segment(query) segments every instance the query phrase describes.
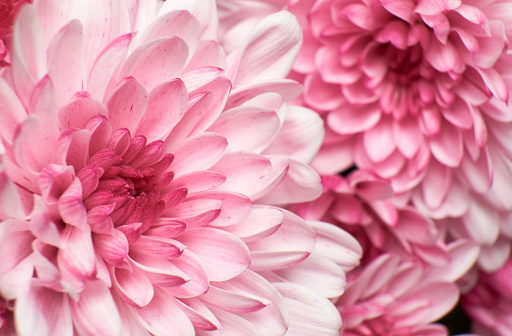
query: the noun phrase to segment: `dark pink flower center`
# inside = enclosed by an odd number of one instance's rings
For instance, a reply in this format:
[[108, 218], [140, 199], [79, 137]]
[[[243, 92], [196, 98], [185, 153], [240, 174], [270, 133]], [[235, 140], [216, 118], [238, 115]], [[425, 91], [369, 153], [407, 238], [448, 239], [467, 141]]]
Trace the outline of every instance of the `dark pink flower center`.
[[165, 152], [165, 144], [161, 141], [157, 141], [147, 144], [144, 136], [130, 137], [128, 129], [120, 129], [112, 134], [105, 149], [99, 151], [90, 157], [86, 165], [78, 174], [83, 186], [84, 204], [88, 211], [103, 205], [111, 205], [110, 216], [115, 227], [137, 223], [141, 223], [140, 233], [144, 232], [160, 215], [165, 208], [167, 191], [165, 187], [173, 180], [173, 173], [167, 170], [173, 159], [173, 155]]

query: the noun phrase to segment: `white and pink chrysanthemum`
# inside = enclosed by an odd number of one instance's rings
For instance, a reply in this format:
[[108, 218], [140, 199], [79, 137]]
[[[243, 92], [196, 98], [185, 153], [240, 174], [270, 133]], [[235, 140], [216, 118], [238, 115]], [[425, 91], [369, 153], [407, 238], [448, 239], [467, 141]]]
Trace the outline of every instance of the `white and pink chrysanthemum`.
[[380, 176], [391, 180], [396, 193], [406, 193], [418, 210], [436, 219], [454, 217], [463, 227], [448, 231], [455, 237], [468, 237], [481, 244], [486, 254], [479, 262], [488, 272], [498, 269], [507, 258], [510, 251], [507, 214], [512, 210], [512, 203], [507, 195], [512, 186], [510, 140], [512, 114], [508, 99], [512, 88], [512, 54], [508, 51], [512, 28], [508, 15], [512, 9], [509, 2], [498, 0], [484, 2], [464, 1], [406, 0], [345, 1], [341, 0], [249, 1], [242, 6], [231, 0], [219, 0], [219, 10], [225, 46], [232, 47], [236, 41], [233, 36], [247, 30], [261, 16], [285, 7], [298, 16], [304, 35], [304, 43], [291, 76], [305, 84], [301, 103], [313, 108], [324, 118], [327, 128], [323, 146], [312, 164], [321, 174], [337, 173], [352, 165], [373, 170]]
[[225, 58], [222, 48], [215, 42], [216, 24], [214, 1], [175, 1], [162, 3], [157, 17], [157, 3], [140, 8], [137, 2], [40, 0], [22, 8], [15, 22], [12, 43], [12, 67], [5, 67], [0, 74], [0, 108], [3, 151], [0, 183], [0, 318], [2, 335], [188, 335], [229, 334], [234, 335], [337, 334], [341, 320], [330, 300], [342, 294], [345, 284], [344, 269], [359, 262], [358, 245], [346, 232], [320, 223], [308, 224], [296, 215], [272, 205], [310, 201], [320, 194], [322, 188], [317, 174], [306, 165], [318, 149], [323, 135], [322, 122], [312, 111], [285, 104], [301, 91], [295, 82], [283, 79], [301, 45], [300, 29], [292, 15], [282, 11], [258, 25], [241, 48]]

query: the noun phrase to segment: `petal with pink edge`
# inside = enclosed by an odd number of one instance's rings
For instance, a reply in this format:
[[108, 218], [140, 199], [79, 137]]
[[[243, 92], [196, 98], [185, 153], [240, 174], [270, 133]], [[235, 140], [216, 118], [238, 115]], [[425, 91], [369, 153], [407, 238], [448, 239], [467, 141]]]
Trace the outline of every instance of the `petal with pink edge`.
[[153, 285], [144, 272], [136, 266], [132, 266], [130, 270], [123, 268], [116, 268], [111, 274], [113, 273], [113, 279], [117, 292], [124, 300], [133, 305], [143, 308], [149, 304], [154, 296], [154, 289]]
[[233, 313], [251, 313], [262, 309], [273, 302], [272, 301], [258, 297], [249, 293], [244, 293], [240, 291], [219, 288], [211, 285], [207, 293], [204, 294], [200, 297], [203, 302], [220, 309]]
[[386, 159], [394, 152], [396, 145], [393, 135], [391, 121], [388, 119], [381, 119], [379, 123], [374, 127], [367, 131], [363, 135], [363, 142], [364, 148], [370, 159], [374, 162], [380, 162]]
[[262, 206], [254, 206], [249, 216], [239, 223], [224, 228], [224, 230], [230, 232], [240, 238], [245, 242], [254, 241], [263, 238], [272, 234], [279, 228], [283, 221], [284, 216], [279, 209]]

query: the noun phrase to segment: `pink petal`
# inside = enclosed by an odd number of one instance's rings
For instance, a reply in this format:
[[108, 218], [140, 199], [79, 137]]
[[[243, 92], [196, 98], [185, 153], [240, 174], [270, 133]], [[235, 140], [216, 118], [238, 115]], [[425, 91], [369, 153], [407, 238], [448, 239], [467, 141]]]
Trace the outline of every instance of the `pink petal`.
[[455, 167], [459, 166], [463, 157], [463, 152], [462, 135], [458, 128], [453, 127], [451, 124], [444, 122], [440, 131], [436, 136], [430, 138], [429, 146], [434, 157], [443, 164], [449, 167]]
[[185, 10], [189, 12], [199, 21], [201, 32], [201, 39], [213, 39], [217, 38], [217, 30], [218, 22], [216, 16], [216, 5], [214, 1], [210, 0], [201, 2], [199, 1], [177, 0], [169, 3], [165, 3], [159, 11], [166, 11]]
[[338, 330], [341, 326], [341, 318], [339, 313], [332, 303], [328, 300], [305, 287], [291, 283], [283, 283], [273, 284], [283, 296], [288, 307], [290, 315], [290, 324], [287, 332], [291, 334], [318, 335], [340, 335]]
[[114, 272], [111, 272], [114, 280], [115, 288], [120, 297], [127, 302], [138, 307], [143, 308], [149, 304], [154, 296], [154, 289], [152, 284], [144, 272], [134, 265], [132, 271], [122, 268], [115, 268]]
[[78, 91], [83, 91], [86, 87], [86, 75], [84, 66], [83, 47], [82, 49], [83, 39], [82, 25], [78, 20], [73, 20], [59, 32], [52, 40], [48, 50], [48, 62], [49, 74], [54, 84], [56, 101], [58, 105], [62, 105], [68, 102], [71, 97]]
[[65, 128], [77, 128], [84, 129], [91, 118], [98, 115], [107, 116], [108, 112], [105, 105], [97, 101], [92, 99], [86, 94], [76, 94], [71, 102], [58, 110], [58, 116], [60, 125]]
[[258, 202], [274, 204], [297, 203], [311, 201], [317, 198], [321, 194], [322, 190], [320, 179], [316, 171], [307, 165], [290, 159], [286, 173], [277, 186], [265, 189], [268, 191], [264, 197], [255, 197], [252, 199], [258, 199]]
[[318, 256], [331, 260], [342, 267], [346, 271], [347, 271], [357, 266], [362, 255], [362, 249], [358, 241], [346, 231], [339, 229], [335, 226], [324, 222], [308, 221], [308, 224], [313, 227], [316, 234], [316, 241], [313, 253]]
[[463, 239], [459, 239], [449, 244], [450, 254], [450, 262], [445, 265], [429, 268], [425, 276], [426, 278], [430, 278], [442, 281], [455, 282], [468, 272], [470, 268], [474, 265], [480, 253], [480, 248], [475, 242]]
[[168, 13], [162, 14], [154, 20], [151, 23], [144, 31], [139, 40], [139, 44], [143, 44], [157, 39], [176, 36], [182, 39], [189, 47], [190, 54], [192, 55], [196, 49], [200, 38], [201, 28], [197, 19], [192, 13], [184, 10], [180, 10], [176, 9]]
[[430, 166], [427, 171], [427, 173], [422, 184], [423, 198], [428, 207], [434, 209], [440, 206], [445, 199], [446, 195], [452, 184], [452, 175], [448, 167], [443, 166], [436, 162], [431, 162]]
[[83, 281], [88, 278], [94, 276], [96, 272], [95, 265], [95, 259], [96, 259], [90, 231], [82, 230], [72, 226], [68, 225], [62, 234], [61, 233], [62, 246], [57, 255], [57, 262], [62, 272], [71, 274], [72, 275], [81, 281]]
[[253, 207], [249, 216], [240, 223], [224, 228], [228, 231], [240, 238], [245, 242], [248, 242], [260, 239], [270, 235], [276, 231], [283, 221], [283, 215], [280, 210], [261, 206], [262, 207]]
[[377, 125], [363, 134], [363, 142], [365, 150], [369, 157], [373, 162], [380, 162], [386, 159], [392, 154], [396, 147], [393, 136], [392, 131], [392, 125], [390, 121], [386, 119], [380, 121]]
[[112, 265], [116, 267], [126, 267], [127, 259], [129, 248], [128, 241], [125, 235], [121, 231], [117, 230], [113, 230], [110, 234], [93, 234], [93, 240], [96, 251], [105, 261]]
[[290, 70], [294, 60], [299, 52], [302, 39], [299, 25], [295, 17], [288, 12], [282, 11], [269, 16], [262, 20], [258, 24], [251, 32], [241, 52], [234, 84], [239, 85], [251, 82], [261, 81], [284, 78]]
[[327, 122], [334, 132], [341, 134], [355, 134], [360, 132], [369, 130], [377, 124], [381, 118], [381, 111], [378, 105], [372, 104], [370, 105], [363, 105], [359, 107], [350, 105], [343, 107], [328, 114], [327, 118]]
[[249, 293], [239, 293], [229, 290], [225, 290], [214, 286], [210, 286], [208, 292], [201, 296], [202, 301], [220, 309], [233, 313], [249, 313], [257, 311], [272, 303], [271, 301], [263, 298], [260, 298]]
[[422, 136], [420, 132], [416, 118], [410, 117], [406, 117], [401, 120], [393, 122], [393, 130], [394, 140], [398, 148], [402, 154], [406, 157], [410, 159], [418, 152], [420, 145], [422, 141]]
[[170, 287], [180, 286], [186, 283], [192, 279], [172, 263], [170, 261], [148, 254], [144, 254], [143, 251], [131, 251], [130, 253], [133, 258], [132, 261], [136, 267], [144, 271], [145, 276], [149, 279], [153, 286]]
[[247, 246], [237, 237], [221, 230], [210, 228], [199, 228], [192, 231], [187, 231], [180, 237], [180, 241], [187, 246], [187, 249], [200, 257], [207, 267], [211, 281], [225, 281], [230, 279], [239, 274], [249, 266], [251, 260]]
[[152, 301], [145, 307], [137, 311], [140, 321], [148, 331], [155, 335], [184, 336], [195, 336], [193, 325], [174, 298], [165, 292], [157, 288]]
[[151, 41], [139, 47], [131, 53], [125, 62], [121, 72], [121, 77], [134, 76], [149, 92], [158, 85], [168, 81], [179, 76], [183, 70], [189, 53], [189, 48], [184, 40], [178, 37], [170, 37]]
[[149, 142], [156, 140], [162, 140], [166, 138], [177, 123], [178, 123], [185, 112], [188, 100], [187, 91], [183, 82], [179, 78], [158, 86], [149, 93], [149, 105], [145, 113], [139, 123], [135, 133], [136, 135], [140, 134], [145, 135]]
[[332, 110], [338, 108], [341, 104], [345, 102], [339, 85], [330, 84], [323, 82], [319, 75], [315, 74], [307, 76], [304, 81], [304, 100], [307, 104], [315, 109], [322, 110]]
[[198, 192], [209, 190], [225, 182], [226, 178], [224, 175], [211, 171], [205, 170], [203, 171], [198, 171], [189, 173], [176, 178], [171, 182], [170, 187], [174, 189], [186, 187], [189, 195]]
[[167, 288], [168, 293], [172, 294], [173, 296], [181, 298], [188, 298], [195, 297], [204, 293], [209, 289], [209, 271], [205, 263], [202, 259], [192, 252], [186, 249], [179, 258], [171, 260], [172, 262], [190, 280], [180, 286]]
[[442, 113], [443, 115], [453, 126], [464, 129], [470, 129], [473, 124], [473, 120], [470, 108], [465, 101], [463, 101], [458, 97], [453, 104], [449, 109], [444, 109]]
[[70, 304], [73, 317], [73, 323], [77, 330], [82, 335], [121, 335], [122, 329], [122, 323], [116, 306], [110, 292], [109, 288], [104, 284], [98, 281], [89, 281], [81, 293], [78, 302]]
[[46, 66], [47, 65], [45, 40], [43, 33], [43, 29], [33, 6], [24, 6], [19, 12], [13, 28], [13, 37], [12, 66], [14, 75], [13, 77], [17, 93], [24, 104], [27, 105], [33, 89], [38, 81], [48, 72]]
[[331, 47], [324, 47], [319, 48], [314, 56], [314, 59], [320, 71], [320, 75], [325, 82], [335, 84], [352, 84], [359, 80], [362, 76], [361, 70], [357, 67], [346, 67], [341, 64], [339, 51], [335, 46]]
[[2, 103], [0, 106], [0, 116], [2, 120], [0, 124], [0, 132], [5, 139], [11, 143], [13, 142], [15, 133], [17, 126], [21, 124], [27, 115], [26, 111], [13, 90], [4, 80], [0, 80], [0, 100]]
[[74, 177], [74, 172], [71, 166], [61, 166], [52, 164], [47, 167], [41, 172], [40, 176], [39, 181], [41, 192], [43, 197], [47, 203], [53, 204], [57, 203], [59, 199], [73, 181]]
[[495, 97], [499, 99], [504, 102], [508, 102], [509, 96], [509, 92], [506, 84], [504, 80], [500, 74], [496, 70], [492, 68], [488, 69], [483, 69], [477, 68], [477, 70], [480, 74], [485, 83]]
[[[302, 86], [295, 81], [288, 79], [282, 79], [278, 80], [274, 80], [270, 82], [256, 83], [251, 83], [242, 87], [236, 87], [230, 92], [228, 100], [224, 109], [229, 109], [238, 106], [256, 97], [261, 98], [261, 95], [265, 93], [277, 93], [285, 101], [289, 101], [297, 97], [302, 91]], [[264, 107], [263, 104], [255, 106], [259, 106]], [[270, 98], [276, 98], [274, 96]]]
[[228, 144], [225, 138], [217, 134], [211, 133], [202, 133], [192, 137], [180, 143], [180, 147], [173, 150], [174, 157], [174, 161], [171, 166], [171, 169], [174, 173], [176, 177], [192, 172], [211, 168], [222, 156]]
[[[28, 284], [25, 292], [16, 301], [14, 319], [15, 317], [17, 335], [54, 334], [67, 335], [73, 334], [73, 326], [68, 299], [66, 295], [34, 285]], [[52, 310], [47, 308], [52, 306]]]
[[58, 207], [61, 218], [63, 219], [65, 223], [70, 224], [80, 229], [85, 229], [87, 226], [87, 214], [86, 209], [83, 203], [82, 194], [82, 187], [79, 179], [74, 179], [73, 181], [67, 188], [63, 193], [58, 200]]
[[467, 231], [474, 241], [480, 244], [492, 245], [498, 239], [499, 231], [499, 214], [483, 202], [482, 201], [474, 200], [463, 218], [464, 225]]
[[[435, 282], [419, 288], [408, 293], [397, 307], [391, 312], [397, 320], [395, 327], [413, 326], [419, 324], [427, 324], [432, 322], [443, 316], [452, 309], [458, 300], [459, 296], [458, 288], [453, 283], [439, 282]], [[417, 303], [421, 306], [413, 310], [408, 310], [408, 304], [413, 305]]]
[[415, 5], [414, 1], [404, 0], [386, 0], [381, 3], [387, 11], [400, 18], [410, 23], [414, 22], [413, 21], [413, 16]]
[[221, 69], [226, 69], [226, 58], [223, 50], [219, 43], [213, 40], [201, 40], [198, 47], [196, 51], [185, 67], [184, 72], [185, 73], [193, 69], [196, 69], [207, 66], [220, 68]]
[[242, 106], [223, 112], [217, 120], [208, 130], [220, 134], [226, 138], [228, 142], [228, 151], [232, 152], [243, 151], [260, 152], [267, 147], [277, 134], [280, 127], [280, 122], [276, 112], [262, 109], [257, 107]]
[[307, 225], [304, 221], [297, 216], [287, 211], [283, 212], [284, 218], [283, 222], [277, 231], [269, 236], [259, 240], [247, 243], [251, 253], [251, 264], [250, 269], [256, 271], [278, 269], [288, 267], [305, 259], [311, 252], [314, 246], [315, 238], [315, 234], [312, 228]]
[[208, 225], [216, 227], [225, 227], [239, 223], [248, 217], [251, 211], [252, 203], [249, 198], [238, 193], [216, 192], [207, 192], [200, 195], [190, 197], [189, 199], [200, 198], [220, 200], [222, 203], [219, 215]]
[[473, 57], [475, 64], [479, 67], [484, 69], [488, 69], [494, 66], [500, 56], [504, 53], [507, 38], [505, 34], [504, 29], [503, 23], [493, 20], [489, 22], [490, 33], [492, 34], [492, 37], [483, 37], [479, 38], [480, 52], [476, 53]]
[[442, 13], [445, 10], [452, 10], [458, 8], [461, 4], [461, 0], [420, 0], [419, 3], [415, 9], [417, 13], [428, 15], [434, 15]]
[[188, 299], [182, 299], [176, 302], [182, 305], [179, 306], [184, 312], [190, 320], [195, 328], [201, 331], [213, 331], [221, 328], [220, 323], [215, 316], [207, 306], [207, 305], [197, 298], [192, 298]]
[[122, 62], [126, 56], [130, 43], [132, 40], [132, 34], [126, 34], [120, 36], [108, 44], [97, 57], [89, 74], [87, 85], [87, 92], [89, 92], [93, 98], [101, 101], [105, 101], [105, 95], [108, 84], [116, 69], [117, 68], [110, 65], [114, 64], [118, 64]]
[[288, 106], [288, 110], [284, 123], [279, 131], [278, 135], [266, 149], [263, 153], [267, 155], [276, 154], [285, 155], [290, 158], [305, 163], [309, 163], [317, 153], [321, 145], [324, 133], [323, 122], [318, 114], [308, 109], [297, 106]]
[[148, 106], [148, 94], [146, 90], [135, 78], [130, 77], [123, 80], [115, 89], [106, 100], [106, 104], [108, 108], [108, 119], [114, 130], [121, 128], [127, 128], [133, 136], [135, 135], [135, 131]]
[[223, 191], [231, 191], [241, 193], [249, 197], [265, 187], [271, 168], [271, 163], [267, 158], [253, 153], [230, 153], [223, 156], [221, 160], [212, 167], [212, 171], [216, 171], [226, 176], [226, 182], [216, 188], [216, 190]]
[[475, 190], [480, 193], [486, 192], [491, 186], [493, 179], [493, 169], [492, 162], [490, 157], [487, 153], [487, 151], [483, 151], [475, 162], [469, 156], [465, 156], [462, 162], [461, 167], [462, 172], [464, 175], [466, 180], [471, 186]]

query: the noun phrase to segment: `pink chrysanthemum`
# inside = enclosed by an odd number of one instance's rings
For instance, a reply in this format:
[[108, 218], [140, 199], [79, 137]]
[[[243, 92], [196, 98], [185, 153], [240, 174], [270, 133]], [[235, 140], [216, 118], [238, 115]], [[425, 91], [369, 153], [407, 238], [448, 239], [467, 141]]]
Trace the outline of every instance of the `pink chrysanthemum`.
[[509, 2], [498, 0], [485, 2], [465, 1], [405, 0], [345, 1], [341, 0], [249, 1], [242, 6], [231, 0], [219, 0], [219, 9], [225, 45], [231, 48], [235, 45], [234, 35], [247, 30], [261, 16], [285, 7], [298, 16], [304, 35], [304, 42], [291, 77], [303, 82], [305, 89], [301, 101], [323, 116], [327, 127], [325, 140], [319, 154], [311, 165], [322, 174], [337, 173], [352, 165], [373, 170], [380, 176], [391, 180], [396, 193], [406, 193], [418, 210], [436, 219], [454, 217], [458, 228], [448, 228], [449, 235], [468, 237], [482, 245], [487, 254], [478, 262], [488, 271], [496, 270], [507, 258], [510, 251], [510, 241], [508, 213], [512, 210], [512, 203], [507, 195], [512, 186], [510, 140], [512, 113], [509, 104], [509, 95], [512, 88], [512, 55], [508, 50], [512, 27], [508, 14], [511, 10]]
[[156, 2], [145, 7], [118, 1], [38, 1], [22, 8], [13, 28], [12, 67], [3, 69], [0, 80], [0, 129], [4, 150], [0, 180], [0, 306], [7, 321], [11, 310], [15, 319], [0, 333], [24, 335], [207, 335], [211, 330], [226, 334], [276, 335], [304, 333], [336, 334], [341, 322], [336, 310], [329, 300], [343, 293], [345, 265], [358, 264], [358, 246], [348, 234], [333, 227], [307, 223], [294, 214], [272, 205], [309, 201], [322, 193], [318, 175], [305, 164], [319, 148], [323, 132], [321, 120], [311, 111], [286, 105], [301, 90], [295, 82], [283, 79], [297, 53], [301, 40], [299, 27], [291, 14], [282, 12], [265, 20], [251, 33], [243, 47], [225, 59], [223, 50], [213, 39], [217, 33], [214, 1], [170, 1], [161, 6], [158, 18]]
[[467, 294], [461, 297], [461, 302], [462, 306], [473, 322], [472, 327], [473, 331], [478, 334], [492, 336], [504, 336], [512, 334], [512, 284], [510, 280], [512, 276], [512, 259], [509, 259], [501, 269], [492, 274], [480, 272], [477, 285]]

